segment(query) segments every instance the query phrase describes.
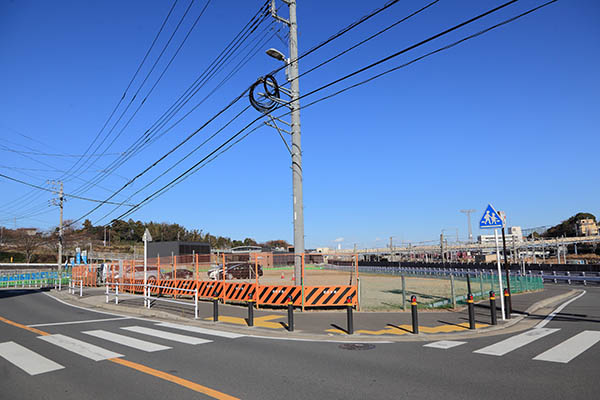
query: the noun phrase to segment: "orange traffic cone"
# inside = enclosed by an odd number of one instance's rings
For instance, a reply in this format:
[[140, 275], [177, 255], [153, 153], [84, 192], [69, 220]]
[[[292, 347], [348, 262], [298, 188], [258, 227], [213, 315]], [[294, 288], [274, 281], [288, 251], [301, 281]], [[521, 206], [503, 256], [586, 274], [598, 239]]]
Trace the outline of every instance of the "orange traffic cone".
[[284, 276], [284, 274], [282, 271], [281, 278], [282, 279], [286, 278]]

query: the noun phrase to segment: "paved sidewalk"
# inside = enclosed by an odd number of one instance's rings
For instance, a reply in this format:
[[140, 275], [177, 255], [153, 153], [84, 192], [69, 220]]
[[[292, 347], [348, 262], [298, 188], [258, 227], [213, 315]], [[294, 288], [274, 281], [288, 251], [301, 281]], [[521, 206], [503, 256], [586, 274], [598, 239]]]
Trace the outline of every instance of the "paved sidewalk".
[[[498, 326], [494, 327], [490, 325], [490, 308], [487, 300], [475, 304], [475, 313], [476, 331], [469, 330], [468, 309], [464, 307], [454, 310], [435, 311], [419, 310], [418, 316], [420, 333], [426, 335], [412, 335], [412, 319], [411, 312], [353, 312], [354, 335], [347, 335], [347, 310], [308, 311], [302, 312], [296, 310], [294, 314], [295, 328], [294, 332], [287, 332], [287, 311], [279, 309], [254, 309], [254, 327], [248, 328], [248, 308], [244, 305], [219, 304], [219, 323], [213, 323], [213, 303], [209, 301], [199, 302], [199, 320], [194, 320], [194, 304], [184, 305], [160, 301], [154, 302], [151, 309], [144, 308], [142, 299], [138, 297], [119, 297], [119, 305], [114, 304], [114, 295], [109, 295], [110, 302], [106, 303], [105, 294], [102, 288], [85, 288], [83, 297], [69, 294], [64, 289], [62, 292], [52, 291], [53, 296], [75, 305], [93, 308], [97, 310], [149, 318], [184, 321], [209, 327], [217, 327], [247, 334], [285, 337], [333, 339], [347, 338], [374, 339], [416, 338], [435, 334], [478, 334], [496, 330], [513, 325], [532, 313], [534, 307], [539, 309], [549, 302], [556, 303], [576, 294], [572, 287], [548, 285], [543, 291], [513, 295], [513, 314], [510, 320], [503, 321], [500, 310], [500, 299], [496, 299]], [[552, 310], [546, 306], [545, 310], [531, 317], [537, 319], [543, 318]]]

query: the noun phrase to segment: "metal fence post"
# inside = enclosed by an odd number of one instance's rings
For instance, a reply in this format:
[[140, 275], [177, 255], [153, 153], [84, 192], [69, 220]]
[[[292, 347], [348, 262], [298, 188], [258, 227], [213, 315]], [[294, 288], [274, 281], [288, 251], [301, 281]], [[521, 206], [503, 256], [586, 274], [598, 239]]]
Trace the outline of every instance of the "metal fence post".
[[218, 302], [219, 298], [217, 297], [213, 297], [213, 322], [218, 322], [219, 318]]
[[469, 325], [469, 329], [473, 330], [474, 328], [475, 330], [475, 319], [474, 312], [473, 295], [469, 292], [467, 299], [468, 307]]
[[196, 287], [195, 294], [195, 319], [198, 319], [198, 290]]
[[456, 304], [455, 287], [454, 274], [451, 274], [450, 276], [451, 288], [451, 297], [452, 307], [455, 308], [456, 308]]
[[291, 296], [288, 296], [288, 331], [293, 333], [294, 329], [294, 309], [293, 305], [292, 298]]
[[351, 297], [347, 297], [347, 333], [351, 335], [352, 334], [354, 333], [353, 322], [352, 306], [351, 301], [352, 301]]
[[419, 333], [418, 320], [417, 307], [417, 303], [416, 296], [412, 295], [411, 298], [411, 304], [412, 324], [413, 334], [417, 334]]
[[479, 272], [480, 278], [480, 294], [483, 299], [485, 297], [484, 293], [483, 282], [483, 271], [481, 271]]
[[491, 324], [493, 325], [497, 325], [496, 305], [495, 300], [495, 293], [491, 290], [489, 294], [490, 298], [490, 304], [491, 320]]
[[402, 287], [402, 306], [403, 310], [406, 310], [406, 286], [405, 277], [403, 273], [401, 277]]

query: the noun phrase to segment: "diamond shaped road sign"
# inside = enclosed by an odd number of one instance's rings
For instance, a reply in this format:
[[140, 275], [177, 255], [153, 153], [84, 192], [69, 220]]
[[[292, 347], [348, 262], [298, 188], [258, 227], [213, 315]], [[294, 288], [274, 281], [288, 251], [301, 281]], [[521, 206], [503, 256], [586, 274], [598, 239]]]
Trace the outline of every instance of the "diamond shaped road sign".
[[149, 242], [153, 240], [151, 235], [147, 227], [143, 235], [142, 240], [142, 241], [146, 242], [147, 241]]
[[480, 229], [495, 228], [501, 228], [503, 225], [502, 218], [498, 214], [491, 204], [488, 204], [488, 206], [484, 212], [479, 224]]

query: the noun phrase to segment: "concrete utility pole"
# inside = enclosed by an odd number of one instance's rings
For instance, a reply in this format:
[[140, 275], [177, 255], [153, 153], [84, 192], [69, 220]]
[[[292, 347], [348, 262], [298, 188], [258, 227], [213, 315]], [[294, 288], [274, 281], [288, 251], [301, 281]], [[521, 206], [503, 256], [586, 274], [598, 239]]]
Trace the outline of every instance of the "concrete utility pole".
[[469, 242], [472, 242], [473, 240], [472, 230], [471, 221], [471, 213], [475, 212], [477, 210], [473, 209], [467, 209], [463, 210], [460, 210], [460, 212], [465, 214], [467, 215], [468, 225], [468, 238]]
[[[443, 263], [443, 231], [440, 235], [440, 258]], [[432, 255], [433, 257], [433, 254]]]
[[[294, 234], [294, 272], [296, 277], [302, 277], [302, 255], [304, 252], [304, 229], [303, 206], [303, 188], [302, 165], [301, 137], [300, 118], [300, 108], [299, 99], [300, 95], [299, 82], [297, 27], [296, 4], [296, 0], [282, 0], [289, 8], [289, 21], [277, 15], [277, 9], [275, 5], [275, 0], [271, 1], [271, 14], [273, 18], [285, 24], [289, 27], [289, 58], [286, 64], [286, 68], [290, 85], [290, 101], [289, 105], [291, 112], [291, 127], [292, 145], [291, 149], [292, 163], [293, 187], [293, 212]], [[301, 278], [295, 280], [295, 285], [301, 285]]]
[[59, 185], [58, 199], [53, 199], [52, 201], [54, 205], [58, 205], [60, 209], [59, 232], [58, 252], [57, 265], [59, 276], [62, 271], [62, 263], [63, 241], [63, 204], [64, 200], [63, 183], [62, 181], [57, 182], [53, 181], [51, 183], [55, 185]]

